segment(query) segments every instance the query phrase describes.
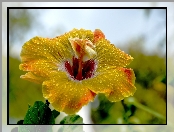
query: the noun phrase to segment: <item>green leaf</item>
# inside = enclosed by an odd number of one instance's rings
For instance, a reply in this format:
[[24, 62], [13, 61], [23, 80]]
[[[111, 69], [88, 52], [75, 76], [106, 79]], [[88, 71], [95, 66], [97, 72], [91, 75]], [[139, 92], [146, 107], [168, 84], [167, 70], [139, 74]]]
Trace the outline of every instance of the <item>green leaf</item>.
[[53, 110], [52, 113], [54, 115], [54, 119], [55, 118], [61, 113], [55, 110]]
[[[83, 124], [83, 120], [82, 117], [81, 117], [78, 115], [69, 115], [65, 117], [61, 120], [60, 124]], [[64, 125], [57, 131], [60, 132], [85, 132], [83, 130], [83, 126], [81, 125]]]
[[55, 119], [59, 114], [59, 112], [51, 111], [51, 109], [47, 106], [49, 105], [47, 101], [45, 104], [41, 101], [36, 101], [33, 106], [29, 106], [28, 110], [24, 119], [23, 125], [24, 124], [46, 124], [44, 125], [49, 124], [55, 124]]
[[83, 119], [78, 115], [71, 115], [64, 117], [62, 121], [61, 120], [60, 124], [83, 124]]
[[19, 125], [19, 127], [18, 132], [52, 132], [52, 125]]

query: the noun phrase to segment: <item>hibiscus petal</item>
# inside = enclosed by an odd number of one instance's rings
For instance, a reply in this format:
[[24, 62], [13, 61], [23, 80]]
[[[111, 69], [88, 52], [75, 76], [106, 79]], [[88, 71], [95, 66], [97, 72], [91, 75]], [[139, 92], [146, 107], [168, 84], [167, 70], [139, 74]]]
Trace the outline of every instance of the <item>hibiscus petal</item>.
[[80, 110], [82, 106], [88, 104], [91, 100], [92, 102], [96, 94], [89, 90], [86, 86], [82, 85], [80, 81], [76, 82], [68, 79], [66, 75], [66, 74], [63, 73], [56, 76], [51, 80], [45, 81], [43, 82], [43, 86], [42, 91], [43, 89], [43, 95], [52, 105], [57, 111], [63, 111], [68, 114], [74, 114]]
[[64, 44], [60, 43], [58, 38], [49, 39], [49, 38], [34, 37], [25, 43], [22, 48], [21, 54], [20, 54], [22, 62], [26, 62], [35, 60], [39, 59], [43, 59], [54, 62], [60, 62], [62, 59], [69, 58], [71, 57], [73, 53], [72, 50], [71, 46], [68, 44]]
[[124, 52], [117, 48], [107, 40], [102, 38], [98, 41], [97, 41], [95, 45], [96, 45], [96, 49], [97, 55], [96, 59], [98, 62], [98, 70], [111, 66], [122, 67], [124, 67], [130, 63], [133, 59], [132, 57]]
[[26, 73], [25, 75], [21, 75], [20, 78], [30, 81], [37, 83], [39, 83], [39, 84], [43, 82], [45, 79], [45, 78], [39, 76], [39, 77], [33, 73], [31, 72]]
[[[55, 62], [50, 62], [46, 60], [37, 59], [39, 60], [28, 61], [19, 65], [19, 69], [25, 71], [31, 71], [27, 74], [26, 72], [26, 74], [21, 76], [21, 78], [31, 81], [35, 82], [40, 83], [44, 81], [45, 80], [46, 80], [51, 77], [55, 74], [59, 72], [58, 69], [58, 64], [54, 63]], [[37, 81], [38, 79], [38, 82]]]
[[119, 101], [125, 98], [126, 97], [131, 96], [135, 93], [136, 89], [134, 85], [135, 81], [135, 77], [134, 73], [132, 69], [124, 68], [114, 68], [114, 67], [111, 69], [103, 69], [103, 72], [100, 73], [93, 78], [87, 79], [88, 80], [83, 80], [83, 84], [87, 86], [91, 90], [95, 93], [103, 93], [107, 96], [110, 101], [115, 101], [113, 102]]
[[94, 32], [94, 43], [95, 43], [99, 40], [105, 38], [105, 36], [103, 32], [99, 29], [96, 29]]

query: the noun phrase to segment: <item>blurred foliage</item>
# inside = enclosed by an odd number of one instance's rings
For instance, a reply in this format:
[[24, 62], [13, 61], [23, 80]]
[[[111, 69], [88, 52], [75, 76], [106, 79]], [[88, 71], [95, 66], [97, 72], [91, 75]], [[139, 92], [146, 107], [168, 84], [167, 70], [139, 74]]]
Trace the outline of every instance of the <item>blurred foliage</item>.
[[61, 124], [82, 124], [83, 123], [83, 119], [78, 115], [71, 115], [64, 117], [60, 123]]
[[31, 29], [34, 21], [35, 22], [36, 22], [35, 19], [38, 13], [39, 12], [35, 12], [35, 14], [29, 9], [10, 9], [9, 12], [9, 40], [10, 46], [12, 46], [17, 42], [24, 39], [24, 32], [26, 36], [27, 34]]
[[63, 125], [63, 126], [57, 131], [60, 132], [85, 132], [83, 130], [83, 126], [81, 125], [71, 125], [67, 126], [69, 125], [64, 125], [63, 124], [83, 124], [83, 118], [78, 115], [69, 115], [65, 117], [60, 121], [61, 122], [59, 123]]
[[173, 77], [174, 73], [174, 69], [173, 71], [174, 63], [173, 57], [171, 58], [167, 58], [167, 63], [168, 63], [167, 67], [167, 71], [168, 75], [167, 73], [168, 78], [167, 79], [167, 83], [174, 87], [174, 75]]
[[25, 115], [28, 108], [28, 104], [34, 104], [35, 101], [38, 100], [44, 101], [44, 98], [43, 98], [41, 85], [33, 83], [30, 82], [22, 79], [20, 79], [20, 76], [25, 74], [26, 73], [20, 70], [19, 71], [19, 67], [20, 61], [19, 60], [11, 57], [9, 57], [9, 94], [9, 116], [12, 118], [23, 118]]
[[81, 125], [63, 125], [60, 129], [59, 128], [57, 132], [86, 132], [84, 131], [83, 130], [83, 126]]
[[[166, 117], [166, 83], [166, 61], [165, 57], [160, 57], [157, 55], [147, 55], [143, 53], [142, 46], [143, 41], [137, 41], [130, 45], [131, 46], [126, 48], [128, 49], [127, 53], [131, 55], [134, 59], [128, 67], [133, 69], [135, 73], [136, 78], [135, 85], [137, 89], [137, 90], [134, 95], [133, 98], [135, 98], [140, 105], [136, 105], [139, 106], [143, 106], [144, 110], [142, 107], [138, 107], [132, 104], [136, 104], [133, 101], [131, 105], [125, 102], [126, 99], [128, 100], [132, 98], [133, 97], [128, 97], [122, 101], [114, 103], [108, 101], [104, 95], [99, 95], [98, 98], [99, 102], [100, 102], [98, 107], [96, 108], [92, 108], [91, 112], [92, 112], [91, 116], [94, 123], [95, 124], [166, 124], [166, 120], [163, 118], [158, 118], [161, 117]], [[151, 112], [153, 113], [149, 113], [149, 111]], [[161, 115], [158, 117], [156, 116]]]
[[64, 25], [59, 25], [59, 23], [56, 27], [53, 25], [45, 26], [45, 23], [40, 19], [43, 19], [38, 17], [42, 16], [39, 14], [44, 14], [44, 13], [49, 10], [37, 9], [10, 9], [9, 12], [9, 44], [10, 56], [12, 53], [10, 52], [13, 52], [13, 48], [15, 49], [19, 47], [20, 46], [22, 47], [23, 44], [30, 39], [35, 36], [50, 37], [54, 37], [63, 32]]

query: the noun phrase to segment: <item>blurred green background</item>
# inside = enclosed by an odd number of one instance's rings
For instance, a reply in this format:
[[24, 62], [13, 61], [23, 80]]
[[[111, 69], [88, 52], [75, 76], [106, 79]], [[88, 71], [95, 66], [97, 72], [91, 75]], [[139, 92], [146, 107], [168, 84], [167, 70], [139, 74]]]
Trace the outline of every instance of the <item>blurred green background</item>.
[[[166, 38], [165, 33], [159, 34], [161, 35], [158, 40], [153, 52], [150, 47], [151, 52], [147, 54], [148, 48], [146, 47], [147, 39], [146, 34], [141, 33], [141, 35], [131, 39], [127, 39], [122, 42], [112, 42], [119, 48], [129, 54], [134, 58], [133, 62], [128, 66], [134, 70], [136, 77], [136, 81], [135, 85], [137, 88], [135, 95], [131, 98], [127, 98], [122, 101], [114, 103], [109, 102], [105, 97], [101, 94], [96, 97], [95, 101], [91, 103], [91, 113], [90, 117], [94, 124], [166, 124], [166, 66], [166, 44], [165, 42]], [[29, 104], [33, 104], [36, 100], [40, 100], [44, 101], [42, 94], [41, 85], [35, 84], [18, 78], [25, 73], [19, 70], [20, 59], [19, 55], [22, 46], [26, 41], [35, 36], [50, 37], [54, 37], [69, 31], [65, 24], [58, 24], [55, 28], [51, 25], [44, 25], [43, 14], [50, 13], [44, 10], [11, 9], [9, 16], [9, 54], [10, 52], [9, 61], [9, 119], [10, 123], [15, 124], [19, 119], [23, 119], [27, 110]], [[158, 12], [160, 13], [155, 14], [160, 16], [161, 20], [159, 24], [161, 28], [161, 31], [158, 27], [154, 26], [153, 33], [162, 32], [165, 28], [165, 13]], [[148, 21], [154, 13], [152, 10], [143, 10], [145, 19], [142, 19]], [[107, 39], [110, 34], [105, 34]], [[96, 28], [100, 28], [95, 23]], [[113, 28], [108, 25], [108, 29]], [[49, 18], [49, 21], [55, 21], [53, 20]], [[81, 27], [86, 29], [89, 27]], [[62, 18], [58, 18], [61, 20]], [[105, 20], [106, 18], [102, 18]]]

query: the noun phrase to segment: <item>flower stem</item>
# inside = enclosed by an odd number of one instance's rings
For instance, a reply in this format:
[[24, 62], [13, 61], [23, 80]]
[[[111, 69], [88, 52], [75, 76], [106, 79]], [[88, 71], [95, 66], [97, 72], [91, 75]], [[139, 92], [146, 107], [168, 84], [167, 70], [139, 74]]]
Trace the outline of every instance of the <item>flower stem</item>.
[[134, 105], [139, 108], [146, 111], [155, 116], [161, 119], [166, 120], [165, 116], [164, 116], [157, 112], [151, 109], [146, 106], [142, 105], [141, 103], [135, 102], [134, 101]]
[[143, 105], [136, 100], [136, 98], [132, 97], [130, 97], [124, 100], [125, 104], [129, 105], [133, 105], [140, 109], [141, 109], [157, 117], [161, 119], [166, 120], [166, 117], [159, 113], [155, 111], [144, 105]]

